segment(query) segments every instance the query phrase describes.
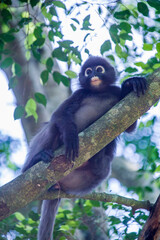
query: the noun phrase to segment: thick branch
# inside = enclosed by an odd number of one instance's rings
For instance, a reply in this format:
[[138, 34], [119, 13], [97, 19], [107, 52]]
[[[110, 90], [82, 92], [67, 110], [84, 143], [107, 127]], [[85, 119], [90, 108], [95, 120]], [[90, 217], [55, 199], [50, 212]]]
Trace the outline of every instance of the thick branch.
[[1, 187], [0, 192], [0, 220], [8, 216], [12, 213], [23, 207], [33, 200], [37, 199], [44, 191], [63, 177], [79, 166], [93, 156], [133, 123], [154, 104], [159, 100], [160, 96], [160, 70], [153, 73], [148, 80], [148, 89], [145, 95], [144, 95], [139, 98], [133, 93], [130, 94], [124, 99], [115, 106], [111, 110], [82, 133], [80, 135], [80, 155], [74, 164], [65, 161], [64, 154], [64, 149], [62, 148], [55, 152], [55, 157], [50, 164], [45, 164], [41, 162], [37, 164], [30, 169], [22, 175], [21, 175], [11, 182]]

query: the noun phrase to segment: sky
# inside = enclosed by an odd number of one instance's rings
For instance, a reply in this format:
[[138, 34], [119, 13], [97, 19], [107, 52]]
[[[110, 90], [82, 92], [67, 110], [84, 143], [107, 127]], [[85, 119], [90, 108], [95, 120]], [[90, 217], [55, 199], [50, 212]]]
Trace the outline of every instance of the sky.
[[[12, 154], [12, 161], [16, 163], [20, 168], [24, 162], [27, 150], [27, 146], [24, 134], [22, 129], [20, 120], [14, 120], [13, 116], [14, 110], [16, 106], [15, 103], [15, 99], [12, 90], [8, 90], [8, 83], [5, 75], [1, 70], [0, 72], [1, 85], [0, 92], [0, 108], [2, 115], [1, 113], [0, 122], [0, 132], [4, 135], [8, 135], [10, 136], [14, 139], [16, 139], [20, 140], [20, 145], [15, 153]], [[0, 185], [1, 185], [11, 180], [15, 177], [14, 173], [3, 166], [3, 171], [1, 171], [0, 180]]]

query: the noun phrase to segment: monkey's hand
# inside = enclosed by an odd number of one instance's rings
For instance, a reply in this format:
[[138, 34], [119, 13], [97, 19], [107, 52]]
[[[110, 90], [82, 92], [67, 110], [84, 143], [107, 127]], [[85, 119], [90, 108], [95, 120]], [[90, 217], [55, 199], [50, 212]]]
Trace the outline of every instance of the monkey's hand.
[[79, 140], [77, 128], [75, 124], [71, 123], [65, 130], [64, 132], [63, 130], [63, 140], [65, 147], [65, 155], [67, 160], [74, 161], [76, 156], [77, 158], [79, 154]]
[[142, 77], [133, 77], [131, 78], [130, 78], [124, 81], [122, 84], [121, 98], [123, 98], [129, 93], [132, 91], [134, 91], [137, 95], [139, 97], [141, 93], [144, 94], [145, 94], [146, 88], [147, 90], [147, 85], [146, 78]]

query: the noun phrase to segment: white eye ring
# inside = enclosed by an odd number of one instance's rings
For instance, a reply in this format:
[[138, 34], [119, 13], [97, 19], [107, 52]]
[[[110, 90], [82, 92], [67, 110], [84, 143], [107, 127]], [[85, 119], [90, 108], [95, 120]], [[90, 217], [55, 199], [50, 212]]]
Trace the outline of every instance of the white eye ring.
[[90, 67], [86, 69], [85, 72], [85, 76], [88, 77], [92, 72], [92, 67], [91, 69]]
[[96, 71], [100, 73], [104, 73], [105, 71], [104, 67], [100, 65], [99, 64], [96, 68]]

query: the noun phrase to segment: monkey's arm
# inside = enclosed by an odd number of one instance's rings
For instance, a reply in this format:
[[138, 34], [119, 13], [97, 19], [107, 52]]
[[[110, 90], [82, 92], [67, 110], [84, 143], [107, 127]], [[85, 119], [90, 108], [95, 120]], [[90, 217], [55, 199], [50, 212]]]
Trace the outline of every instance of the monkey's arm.
[[64, 144], [65, 148], [65, 155], [67, 159], [74, 160], [76, 156], [77, 157], [78, 157], [79, 145], [78, 131], [77, 126], [75, 122], [75, 116], [76, 112], [81, 106], [82, 100], [86, 97], [87, 93], [84, 89], [80, 90], [82, 89], [78, 90], [69, 98], [63, 103], [60, 106], [53, 114], [50, 121], [52, 125], [53, 122], [58, 129], [60, 134], [60, 138], [61, 138]]
[[[133, 77], [131, 78], [130, 78], [126, 80], [122, 83], [121, 92], [121, 99], [122, 99], [132, 91], [133, 91], [137, 94], [138, 98], [142, 92], [144, 95], [147, 88], [147, 83], [145, 78], [143, 77]], [[137, 123], [137, 121], [133, 123], [130, 127], [126, 129], [126, 132], [130, 133], [131, 132], [135, 130]]]
[[54, 151], [64, 143], [66, 151], [66, 157], [74, 159], [78, 154], [79, 141], [78, 136], [77, 127], [74, 121], [74, 116], [76, 112], [80, 107], [82, 101], [84, 97], [84, 91], [78, 89], [74, 94], [61, 104], [58, 108], [52, 115], [51, 120], [43, 126], [43, 127], [31, 141], [29, 151], [24, 165], [22, 171], [25, 171], [40, 161], [49, 162], [53, 159], [54, 155]]

